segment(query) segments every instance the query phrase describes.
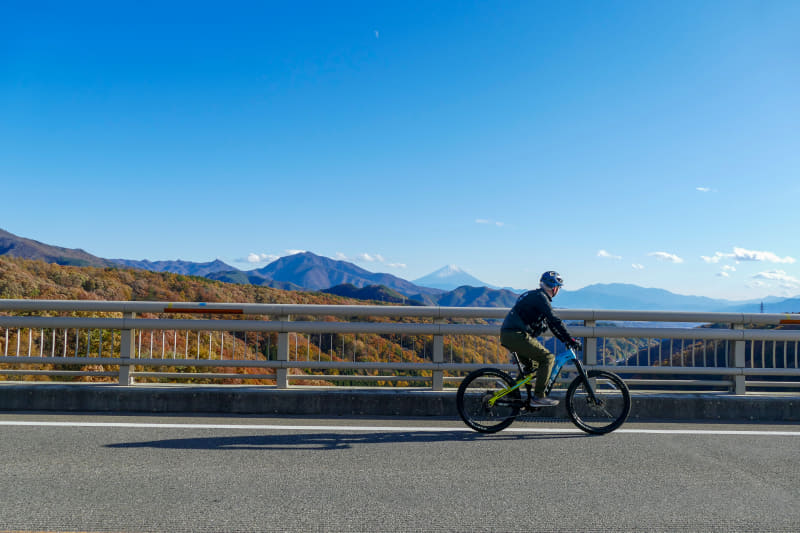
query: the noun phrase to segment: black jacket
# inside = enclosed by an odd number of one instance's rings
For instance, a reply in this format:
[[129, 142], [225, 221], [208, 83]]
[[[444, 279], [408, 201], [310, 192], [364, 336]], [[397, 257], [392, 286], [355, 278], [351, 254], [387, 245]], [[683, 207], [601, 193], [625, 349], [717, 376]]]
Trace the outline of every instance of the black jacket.
[[535, 337], [540, 336], [548, 327], [557, 338], [565, 343], [572, 340], [562, 320], [554, 315], [551, 303], [551, 297], [541, 288], [536, 290], [525, 292], [518, 299], [506, 317], [501, 328], [503, 330], [518, 330], [525, 331]]

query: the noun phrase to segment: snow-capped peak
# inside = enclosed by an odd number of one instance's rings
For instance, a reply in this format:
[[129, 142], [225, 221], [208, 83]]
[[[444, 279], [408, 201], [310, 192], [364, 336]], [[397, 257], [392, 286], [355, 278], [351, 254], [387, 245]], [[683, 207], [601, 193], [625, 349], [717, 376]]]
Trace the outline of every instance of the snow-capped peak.
[[444, 290], [451, 290], [464, 285], [479, 287], [486, 286], [486, 284], [469, 274], [464, 270], [456, 265], [451, 264], [437, 270], [430, 274], [416, 280], [412, 283], [422, 286], [436, 288]]

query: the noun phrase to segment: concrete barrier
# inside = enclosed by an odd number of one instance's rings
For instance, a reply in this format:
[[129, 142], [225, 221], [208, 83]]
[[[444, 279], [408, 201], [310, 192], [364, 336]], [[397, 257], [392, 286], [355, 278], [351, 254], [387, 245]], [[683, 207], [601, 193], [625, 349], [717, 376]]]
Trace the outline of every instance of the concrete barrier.
[[[314, 388], [295, 387], [283, 390], [252, 386], [150, 385], [123, 386], [103, 384], [69, 384], [8, 382], [0, 384], [0, 411], [104, 412], [123, 413], [192, 413], [347, 416], [351, 415], [419, 417], [434, 416], [457, 416], [454, 391], [436, 392], [425, 389], [392, 389]], [[727, 394], [699, 393], [632, 393], [633, 403], [629, 420], [699, 420], [775, 422], [800, 421], [800, 394], [750, 394], [739, 396]], [[556, 408], [540, 411], [542, 417], [565, 418], [566, 414], [563, 403]]]

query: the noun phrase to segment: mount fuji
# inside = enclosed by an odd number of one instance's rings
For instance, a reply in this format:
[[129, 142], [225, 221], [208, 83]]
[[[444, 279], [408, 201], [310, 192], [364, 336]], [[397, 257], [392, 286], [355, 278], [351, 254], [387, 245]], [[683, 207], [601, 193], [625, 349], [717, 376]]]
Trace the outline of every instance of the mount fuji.
[[413, 281], [413, 283], [420, 286], [450, 291], [462, 286], [483, 287], [489, 287], [489, 285], [471, 275], [456, 265], [448, 265], [427, 275]]

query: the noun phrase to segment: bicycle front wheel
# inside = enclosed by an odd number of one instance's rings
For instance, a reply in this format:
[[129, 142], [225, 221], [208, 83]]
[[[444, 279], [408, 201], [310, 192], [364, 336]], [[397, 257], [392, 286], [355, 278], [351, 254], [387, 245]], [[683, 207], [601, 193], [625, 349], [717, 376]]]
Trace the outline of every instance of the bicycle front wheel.
[[587, 371], [588, 378], [594, 380], [594, 400], [590, 397], [586, 382], [579, 376], [570, 385], [566, 394], [566, 406], [569, 417], [577, 427], [591, 434], [606, 434], [620, 427], [625, 421], [630, 411], [631, 405], [630, 393], [627, 386], [621, 378], [614, 373], [598, 370]]
[[519, 389], [515, 389], [493, 403], [489, 401], [499, 392], [514, 386], [515, 382], [509, 375], [497, 369], [485, 368], [472, 372], [464, 379], [459, 387], [456, 398], [458, 411], [464, 422], [474, 430], [485, 433], [492, 433], [497, 432], [509, 426], [518, 414], [522, 403]]

